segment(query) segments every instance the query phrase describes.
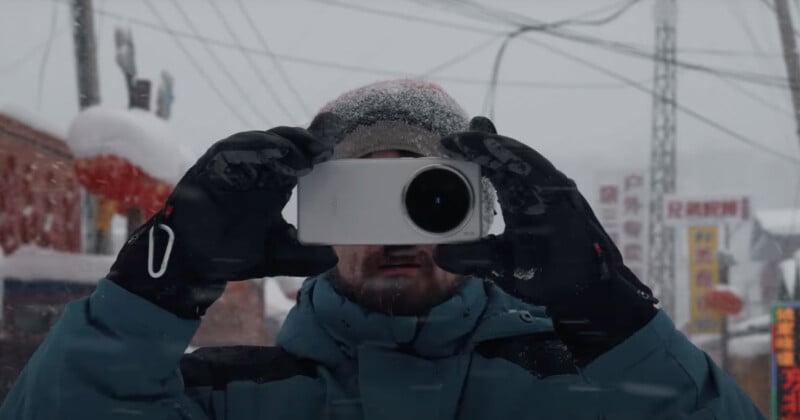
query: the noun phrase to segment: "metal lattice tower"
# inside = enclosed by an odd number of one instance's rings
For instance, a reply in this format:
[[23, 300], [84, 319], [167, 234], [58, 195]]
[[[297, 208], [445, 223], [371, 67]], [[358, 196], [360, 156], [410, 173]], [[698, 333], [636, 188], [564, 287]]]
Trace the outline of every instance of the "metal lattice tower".
[[676, 186], [676, 30], [677, 7], [676, 0], [656, 0], [655, 9], [656, 34], [651, 153], [650, 178], [648, 275], [647, 281], [654, 289], [656, 296], [660, 299], [662, 308], [670, 315], [674, 317], [675, 303], [675, 239], [674, 230], [664, 224], [664, 195], [674, 193]]

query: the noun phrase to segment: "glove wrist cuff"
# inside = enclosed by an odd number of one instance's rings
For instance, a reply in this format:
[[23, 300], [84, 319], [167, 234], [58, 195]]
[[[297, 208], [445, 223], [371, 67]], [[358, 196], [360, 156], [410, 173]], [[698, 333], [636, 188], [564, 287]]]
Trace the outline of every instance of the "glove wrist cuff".
[[222, 292], [223, 286], [205, 284], [185, 262], [179, 249], [175, 247], [176, 237], [164, 219], [162, 213], [158, 213], [133, 233], [121, 250], [106, 277], [119, 286], [149, 301], [181, 318], [188, 319], [199, 319]]
[[579, 366], [584, 366], [625, 340], [648, 323], [656, 314], [658, 310], [653, 306], [652, 300], [642, 294], [632, 285], [613, 272], [609, 277], [593, 282], [579, 293], [558, 303], [546, 306], [548, 314], [553, 320], [555, 329], [564, 343], [569, 347]]

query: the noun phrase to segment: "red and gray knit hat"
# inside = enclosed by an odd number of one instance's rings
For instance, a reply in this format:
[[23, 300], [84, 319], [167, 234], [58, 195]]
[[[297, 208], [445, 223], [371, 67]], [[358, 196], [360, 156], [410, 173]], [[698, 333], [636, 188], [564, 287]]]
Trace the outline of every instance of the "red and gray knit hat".
[[[325, 105], [317, 115], [309, 128], [315, 135], [328, 137], [338, 142], [333, 153], [332, 159], [360, 158], [374, 152], [394, 150], [409, 152], [428, 157], [441, 157], [445, 155], [439, 145], [439, 138], [458, 132], [467, 131], [470, 127], [470, 119], [462, 107], [438, 85], [423, 81], [403, 79], [375, 83], [347, 92]], [[484, 234], [489, 230], [494, 214], [495, 192], [489, 181], [484, 178], [482, 188], [483, 218]]]
[[[349, 158], [358, 158], [377, 151], [397, 150], [410, 152], [425, 156], [442, 156], [438, 143], [439, 138], [454, 133], [467, 130], [469, 123], [468, 115], [448, 94], [437, 85], [423, 81], [402, 79], [375, 83], [345, 93], [324, 106], [312, 124], [316, 132], [322, 131], [338, 137], [339, 143], [334, 150], [334, 159]], [[322, 116], [332, 127], [321, 127]]]

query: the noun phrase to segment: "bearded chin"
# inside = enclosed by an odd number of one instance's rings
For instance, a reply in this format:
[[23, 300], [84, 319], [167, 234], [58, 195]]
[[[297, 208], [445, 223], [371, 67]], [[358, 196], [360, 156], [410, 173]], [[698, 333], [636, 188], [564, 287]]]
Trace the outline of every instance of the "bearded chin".
[[418, 296], [415, 292], [414, 282], [423, 281], [405, 276], [372, 276], [361, 279], [357, 285], [343, 280], [338, 270], [332, 271], [333, 288], [340, 294], [357, 304], [373, 311], [390, 315], [405, 316], [420, 315], [426, 313], [432, 305], [426, 296]]

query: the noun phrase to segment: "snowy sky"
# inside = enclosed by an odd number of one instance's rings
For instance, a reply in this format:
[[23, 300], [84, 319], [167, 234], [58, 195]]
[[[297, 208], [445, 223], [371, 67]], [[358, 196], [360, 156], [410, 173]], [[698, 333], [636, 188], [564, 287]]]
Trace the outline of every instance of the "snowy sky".
[[[397, 0], [393, 1], [319, 0], [269, 1], [243, 0], [244, 7], [271, 51], [281, 56], [281, 64], [299, 97], [285, 84], [273, 60], [263, 54], [244, 55], [235, 44], [263, 52], [262, 40], [250, 27], [237, 0], [214, 0], [235, 34], [229, 33], [209, 0], [95, 0], [101, 97], [104, 106], [127, 106], [123, 76], [114, 60], [114, 28], [125, 24], [133, 30], [139, 75], [157, 82], [162, 69], [174, 74], [176, 99], [170, 124], [176, 139], [198, 156], [214, 141], [238, 131], [288, 124], [305, 125], [323, 104], [348, 89], [389, 77], [426, 75], [443, 86], [472, 114], [481, 114], [492, 63], [503, 37], [483, 32], [510, 31], [510, 25], [476, 13], [464, 2], [453, 0]], [[595, 179], [601, 174], [622, 169], [648, 167], [651, 132], [651, 97], [597, 71], [529, 42], [540, 42], [651, 87], [653, 62], [534, 32], [512, 42], [505, 53], [496, 100], [495, 122], [502, 134], [518, 138], [547, 155], [593, 199]], [[0, 0], [0, 100], [35, 111], [65, 131], [77, 112], [76, 76], [67, 0]], [[756, 208], [795, 207], [800, 176], [798, 165], [760, 152], [681, 113], [678, 118], [678, 190], [685, 194], [750, 194]], [[774, 14], [759, 0], [696, 0], [680, 2], [678, 25], [679, 60], [711, 67], [785, 77]], [[788, 92], [683, 69], [678, 71], [680, 103], [768, 148], [800, 160]], [[574, 33], [648, 47], [654, 42], [653, 0], [642, 0], [619, 19], [602, 27], [574, 27]], [[544, 21], [553, 21], [600, 9], [615, 10], [624, 0], [481, 0], [485, 4]], [[460, 30], [412, 20], [381, 16], [341, 6], [340, 2], [431, 19], [444, 20], [483, 31]], [[183, 10], [197, 31], [232, 47], [206, 46], [195, 40], [179, 38], [192, 57], [188, 57], [168, 31], [193, 32], [179, 10]], [[284, 112], [262, 80], [266, 80], [289, 113]], [[222, 100], [202, 75], [206, 75], [223, 94]], [[734, 51], [728, 55], [711, 54], [707, 50]], [[168, 23], [165, 27], [147, 3]], [[362, 71], [340, 68], [348, 66], [371, 69]], [[224, 61], [227, 73], [217, 64]]]
[[[487, 85], [452, 79], [487, 80], [502, 37], [370, 14], [315, 0], [242, 2], [272, 51], [282, 55], [387, 71], [383, 74], [336, 69], [283, 59], [282, 64], [301, 100], [285, 85], [270, 57], [253, 54], [250, 61], [237, 48], [209, 47], [238, 85], [238, 89], [199, 41], [180, 39], [201, 68], [194, 67], [168, 31], [142, 26], [142, 22], [163, 26], [144, 0], [95, 0], [96, 10], [108, 12], [96, 16], [102, 102], [108, 106], [126, 106], [123, 77], [114, 60], [113, 28], [128, 24], [134, 33], [139, 75], [157, 81], [162, 69], [175, 75], [176, 100], [171, 124], [177, 140], [198, 155], [213, 141], [240, 130], [308, 122], [314, 110], [347, 89], [398, 74], [421, 75], [481, 45], [485, 47], [433, 75], [471, 114], [481, 113]], [[509, 45], [501, 71], [500, 82], [512, 82], [497, 89], [495, 120], [501, 132], [533, 145], [588, 188], [597, 173], [627, 167], [647, 167], [651, 120], [651, 97], [617, 81], [519, 38]], [[77, 111], [77, 103], [69, 8], [63, 0], [1, 0], [0, 25], [0, 99], [41, 113], [44, 117], [66, 128]], [[781, 76], [785, 75], [774, 18], [767, 6], [756, 0], [706, 0], [681, 3], [678, 26], [679, 59], [719, 68]], [[719, 190], [752, 194], [758, 207], [792, 206], [799, 177], [794, 165], [738, 144], [735, 140], [684, 115], [679, 115], [679, 189], [689, 195]], [[789, 155], [800, 156], [787, 94], [777, 89], [728, 80], [689, 70], [679, 70], [679, 100], [683, 104], [764, 145]], [[210, 2], [200, 0], [149, 0], [171, 29], [190, 33], [192, 29], [179, 13], [178, 4], [203, 36], [235, 44]], [[651, 86], [653, 63], [542, 34], [527, 36]], [[506, 23], [460, 15], [458, 2], [400, 0], [357, 3], [367, 7], [455, 22], [471, 27], [502, 31], [510, 30]], [[646, 46], [653, 43], [652, 0], [643, 0], [619, 19], [604, 27], [575, 27], [577, 33]], [[619, 0], [523, 1], [503, 0], [490, 5], [542, 20], [555, 20], [624, 3]], [[258, 36], [250, 29], [236, 0], [216, 1], [241, 44], [256, 50], [264, 50]], [[725, 56], [697, 53], [696, 49], [720, 49], [764, 54]], [[286, 116], [262, 82], [264, 78], [291, 114]], [[203, 73], [225, 94], [224, 101], [209, 87]], [[223, 102], [230, 102], [248, 123], [241, 122]], [[516, 81], [541, 82], [544, 86], [517, 86]], [[49, 54], [45, 54], [49, 36], [53, 37]], [[38, 83], [43, 68], [40, 99]]]

